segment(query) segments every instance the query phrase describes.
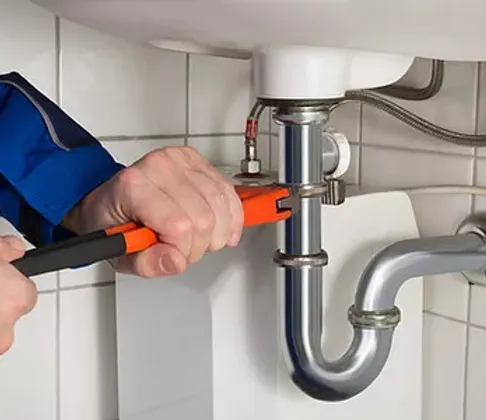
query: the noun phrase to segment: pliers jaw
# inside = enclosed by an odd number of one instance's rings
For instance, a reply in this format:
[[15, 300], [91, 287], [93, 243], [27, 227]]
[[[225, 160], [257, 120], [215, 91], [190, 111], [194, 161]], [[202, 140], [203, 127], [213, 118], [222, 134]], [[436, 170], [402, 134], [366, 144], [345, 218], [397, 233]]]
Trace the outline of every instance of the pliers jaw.
[[299, 211], [300, 209], [301, 201], [299, 197], [295, 195], [289, 195], [289, 196], [278, 200], [276, 204], [277, 206], [277, 212], [281, 213], [284, 212], [290, 212], [293, 214]]
[[273, 223], [291, 218], [293, 212], [299, 208], [300, 204], [300, 200], [296, 196], [292, 195], [290, 188], [273, 185], [265, 186], [242, 186], [240, 185], [235, 187], [238, 194], [242, 202], [245, 220], [244, 227]]

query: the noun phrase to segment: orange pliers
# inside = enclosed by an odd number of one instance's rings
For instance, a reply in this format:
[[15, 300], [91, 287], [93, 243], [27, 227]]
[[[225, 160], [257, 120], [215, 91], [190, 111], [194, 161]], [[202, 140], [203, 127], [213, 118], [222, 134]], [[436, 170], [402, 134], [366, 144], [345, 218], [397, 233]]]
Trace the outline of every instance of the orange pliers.
[[[159, 242], [158, 234], [150, 229], [135, 223], [131, 222], [122, 225], [80, 236], [64, 241], [28, 251], [25, 256], [11, 263], [21, 272], [28, 277], [69, 268], [74, 268], [88, 265], [105, 260], [142, 251]], [[255, 186], [237, 185], [235, 189], [242, 202], [244, 214], [244, 227], [273, 223], [287, 219], [299, 208], [300, 202], [297, 197], [292, 195], [289, 188], [277, 186]]]

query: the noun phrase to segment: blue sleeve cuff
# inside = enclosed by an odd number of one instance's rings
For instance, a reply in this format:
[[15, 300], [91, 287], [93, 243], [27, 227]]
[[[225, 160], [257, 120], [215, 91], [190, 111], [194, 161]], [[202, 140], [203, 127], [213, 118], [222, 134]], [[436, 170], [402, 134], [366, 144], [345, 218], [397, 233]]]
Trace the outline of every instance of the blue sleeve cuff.
[[23, 193], [24, 199], [50, 222], [55, 225], [59, 224], [65, 215], [69, 211], [85, 196], [101, 184], [112, 177], [124, 167], [116, 163], [105, 149], [99, 146], [87, 146], [68, 151], [60, 150], [52, 154], [40, 164], [33, 173], [25, 176], [17, 186]]
[[61, 150], [53, 154], [40, 165], [32, 175], [24, 178], [18, 187], [23, 193], [23, 198], [29, 207], [35, 209], [35, 213], [31, 211], [22, 218], [24, 222], [24, 229], [35, 245], [46, 244], [69, 238], [74, 235], [64, 228], [60, 224], [65, 215], [87, 195], [103, 183], [111, 178], [124, 167], [114, 161], [105, 149], [100, 146], [88, 146], [66, 151]]

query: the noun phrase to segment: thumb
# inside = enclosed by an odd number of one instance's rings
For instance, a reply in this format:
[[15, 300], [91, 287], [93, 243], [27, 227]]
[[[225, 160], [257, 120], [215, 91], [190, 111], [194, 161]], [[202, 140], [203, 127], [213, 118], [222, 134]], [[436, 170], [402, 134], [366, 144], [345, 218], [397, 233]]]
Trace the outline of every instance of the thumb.
[[12, 235], [0, 237], [0, 261], [9, 262], [22, 257], [25, 253], [25, 243], [19, 237]]
[[150, 278], [174, 275], [184, 272], [187, 264], [185, 258], [178, 249], [171, 245], [159, 243], [143, 251], [138, 253], [125, 256], [117, 260], [115, 266], [118, 272], [132, 273], [145, 278]]
[[5, 354], [11, 347], [13, 343], [14, 339], [14, 331], [15, 321], [4, 314], [6, 313], [0, 313], [0, 355]]

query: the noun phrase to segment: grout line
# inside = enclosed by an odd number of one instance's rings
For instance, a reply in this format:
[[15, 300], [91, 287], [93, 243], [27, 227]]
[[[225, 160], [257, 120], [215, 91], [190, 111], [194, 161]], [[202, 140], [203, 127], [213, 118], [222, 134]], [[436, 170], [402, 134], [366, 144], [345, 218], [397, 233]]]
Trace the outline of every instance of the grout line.
[[464, 345], [465, 345], [464, 364], [463, 392], [463, 420], [467, 420], [467, 402], [468, 380], [469, 356], [470, 331], [471, 325], [470, 326], [471, 319], [471, 310], [472, 290], [472, 286], [470, 283], [468, 287], [467, 310], [467, 316], [466, 339]]
[[102, 282], [84, 285], [66, 286], [59, 289], [62, 292], [80, 290], [91, 289], [95, 289], [107, 287], [115, 284], [115, 281], [105, 281], [107, 282]]
[[471, 285], [478, 288], [486, 288], [486, 284], [471, 282]]
[[486, 331], [486, 326], [481, 325], [466, 321], [459, 320], [450, 316], [440, 314], [430, 310], [423, 310], [423, 313], [429, 315], [440, 318], [448, 320], [452, 322], [466, 326], [469, 326], [484, 331]]
[[[57, 289], [45, 289], [47, 290], [42, 290], [37, 292], [38, 295], [44, 295], [53, 294], [57, 292]], [[56, 280], [56, 288], [57, 286], [57, 278]]]
[[58, 106], [61, 106], [62, 94], [62, 68], [61, 45], [61, 24], [59, 16], [55, 16], [55, 100]]
[[469, 159], [474, 156], [471, 154], [464, 154], [447, 151], [439, 150], [432, 150], [416, 148], [409, 148], [401, 146], [390, 145], [372, 144], [363, 144], [362, 147], [364, 148], [368, 148], [386, 150], [390, 150], [406, 152], [411, 153], [419, 153], [433, 155], [440, 155], [445, 156], [462, 158]]
[[[120, 141], [137, 141], [160, 140], [172, 140], [176, 139], [197, 138], [202, 138], [215, 137], [219, 138], [224, 137], [237, 137], [244, 136], [244, 132], [229, 132], [225, 133], [209, 133], [183, 134], [180, 133], [176, 134], [165, 134], [143, 135], [138, 135], [130, 136], [124, 135], [106, 136], [102, 136], [98, 137], [98, 140], [103, 142]], [[264, 132], [261, 134], [265, 134]]]
[[[480, 89], [481, 88], [480, 79], [481, 64], [478, 62], [476, 66], [475, 77], [475, 93], [473, 108], [473, 130], [475, 134], [478, 134], [479, 116], [479, 111]], [[478, 155], [478, 149], [476, 146], [473, 150], [472, 175], [472, 184], [473, 186], [477, 184], [477, 177]], [[471, 195], [471, 204], [470, 213], [473, 213], [476, 207], [477, 199], [476, 195]]]
[[448, 320], [452, 322], [459, 323], [457, 324], [467, 325], [467, 321], [460, 320], [447, 315], [440, 314], [436, 312], [426, 309], [425, 308], [422, 312], [426, 314]]
[[478, 329], [484, 331], [486, 331], [486, 326], [484, 326], [470, 322], [470, 324], [469, 322], [470, 327]]
[[59, 288], [61, 281], [61, 273], [56, 273], [56, 281], [57, 285], [56, 296], [56, 345], [55, 349], [56, 365], [56, 419], [59, 420], [61, 419], [61, 292]]
[[[474, 156], [472, 162], [472, 176], [471, 185], [474, 186], [477, 184], [477, 171], [478, 161], [477, 152], [477, 148], [474, 148]], [[470, 205], [470, 213], [473, 214], [476, 208], [477, 198], [475, 194], [471, 194]]]
[[190, 104], [191, 98], [190, 91], [191, 83], [190, 85], [191, 76], [190, 78], [191, 70], [191, 56], [187, 52], [186, 56], [185, 71], [186, 71], [185, 78], [185, 127], [184, 146], [189, 146], [190, 119], [191, 115], [190, 114]]
[[61, 292], [77, 290], [92, 289], [101, 288], [113, 285], [117, 282], [113, 281], [109, 281], [90, 284], [85, 285], [67, 286], [61, 287], [61, 281], [56, 280], [56, 284], [59, 289], [47, 289], [38, 291], [37, 295], [43, 295], [54, 294], [59, 291]]
[[[60, 272], [56, 272], [56, 279], [55, 300], [55, 362], [55, 402], [56, 420], [61, 420], [61, 336], [61, 301], [60, 290], [61, 276]], [[61, 21], [59, 16], [55, 16], [55, 62], [56, 82], [55, 87], [56, 103], [60, 106], [62, 106], [62, 82], [61, 31]]]
[[60, 288], [61, 278], [61, 273], [57, 271], [56, 276], [56, 280], [55, 303], [56, 307], [55, 312], [56, 312], [55, 339], [55, 347], [56, 391], [56, 419], [60, 420], [61, 416], [61, 358], [61, 295]]

